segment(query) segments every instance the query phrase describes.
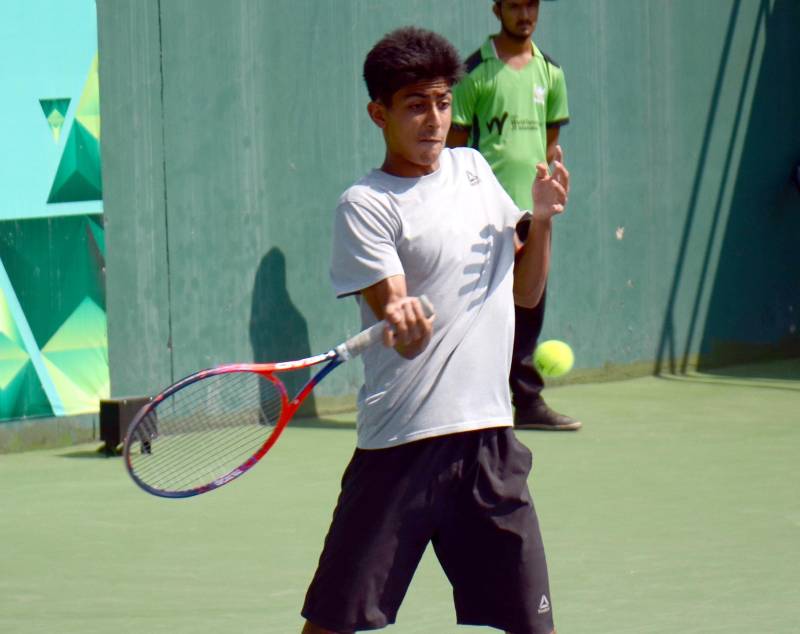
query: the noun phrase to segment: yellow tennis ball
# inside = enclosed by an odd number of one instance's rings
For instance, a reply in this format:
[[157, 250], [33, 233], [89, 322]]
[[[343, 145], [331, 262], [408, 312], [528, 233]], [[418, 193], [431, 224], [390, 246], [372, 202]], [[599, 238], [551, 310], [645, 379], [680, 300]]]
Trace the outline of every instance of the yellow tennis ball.
[[549, 340], [539, 344], [533, 354], [533, 361], [534, 365], [542, 376], [549, 377], [557, 377], [562, 376], [569, 372], [572, 368], [574, 363], [574, 355], [572, 350], [569, 345], [562, 341], [556, 340]]

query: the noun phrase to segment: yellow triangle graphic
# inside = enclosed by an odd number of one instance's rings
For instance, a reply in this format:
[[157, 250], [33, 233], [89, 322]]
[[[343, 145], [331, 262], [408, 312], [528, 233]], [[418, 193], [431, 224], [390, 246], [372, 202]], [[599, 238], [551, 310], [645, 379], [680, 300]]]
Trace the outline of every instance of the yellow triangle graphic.
[[15, 322], [11, 313], [6, 296], [4, 291], [0, 289], [0, 332], [22, 349], [24, 349], [23, 343]]
[[42, 348], [42, 353], [47, 354], [51, 352], [78, 349], [105, 348], [107, 344], [106, 317], [105, 312], [92, 299], [87, 296]]
[[73, 382], [54, 364], [43, 356], [43, 361], [46, 367], [61, 401], [66, 414], [71, 415], [98, 411], [100, 399], [109, 398], [110, 388], [108, 381], [101, 385], [92, 393], [85, 392], [79, 386]]
[[98, 60], [98, 55], [95, 53], [90, 69], [86, 83], [76, 111], [75, 119], [83, 125], [96, 139], [100, 140], [100, 120], [99, 97]]

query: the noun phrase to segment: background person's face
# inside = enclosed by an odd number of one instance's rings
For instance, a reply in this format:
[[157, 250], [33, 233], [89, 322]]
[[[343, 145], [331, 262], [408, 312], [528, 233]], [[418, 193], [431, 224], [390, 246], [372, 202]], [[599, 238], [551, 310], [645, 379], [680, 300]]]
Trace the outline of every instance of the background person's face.
[[501, 22], [502, 29], [509, 36], [515, 39], [530, 39], [537, 26], [540, 0], [503, 0], [499, 5], [495, 5], [495, 14]]

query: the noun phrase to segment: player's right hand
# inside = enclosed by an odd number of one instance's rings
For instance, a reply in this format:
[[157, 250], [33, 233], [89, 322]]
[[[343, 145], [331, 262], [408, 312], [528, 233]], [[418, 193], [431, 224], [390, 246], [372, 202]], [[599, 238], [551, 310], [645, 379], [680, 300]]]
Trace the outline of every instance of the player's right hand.
[[416, 297], [404, 297], [385, 304], [384, 318], [387, 323], [383, 338], [384, 344], [388, 347], [393, 347], [403, 358], [412, 359], [422, 352], [430, 341], [433, 329], [433, 318], [426, 317], [420, 300]]

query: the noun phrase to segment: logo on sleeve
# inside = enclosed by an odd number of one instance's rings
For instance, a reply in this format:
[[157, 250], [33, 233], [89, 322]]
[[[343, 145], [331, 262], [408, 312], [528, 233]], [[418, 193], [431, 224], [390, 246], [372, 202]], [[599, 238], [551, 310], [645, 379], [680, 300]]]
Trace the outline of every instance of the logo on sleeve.
[[538, 610], [538, 614], [542, 614], [546, 613], [550, 611], [550, 604], [546, 596], [547, 595], [542, 595], [539, 605]]
[[478, 185], [480, 183], [480, 179], [479, 176], [469, 171], [466, 171], [467, 176], [470, 184], [472, 186]]
[[544, 87], [537, 85], [534, 88], [534, 103], [541, 105], [545, 105], [545, 100], [546, 92]]

